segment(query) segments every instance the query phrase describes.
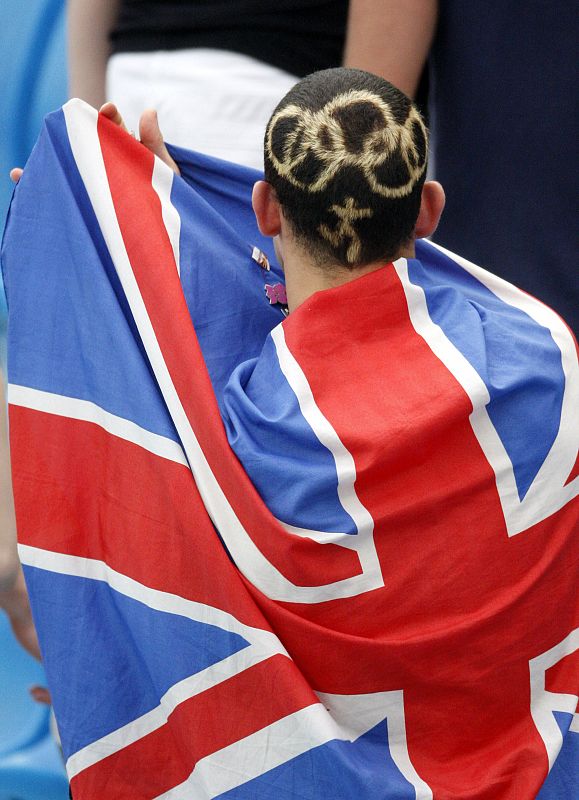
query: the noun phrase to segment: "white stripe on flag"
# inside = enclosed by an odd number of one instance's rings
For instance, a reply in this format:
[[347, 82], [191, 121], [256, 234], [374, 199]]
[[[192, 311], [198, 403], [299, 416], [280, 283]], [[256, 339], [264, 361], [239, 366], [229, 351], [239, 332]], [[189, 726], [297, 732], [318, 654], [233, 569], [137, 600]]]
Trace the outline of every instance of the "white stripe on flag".
[[89, 401], [51, 393], [14, 384], [8, 384], [8, 401], [10, 405], [21, 407], [45, 413], [94, 424], [108, 433], [138, 446], [153, 454], [186, 466], [188, 465], [184, 452], [178, 443], [166, 437], [150, 432], [131, 421], [108, 412], [101, 407]]
[[169, 237], [175, 261], [176, 269], [180, 276], [180, 248], [179, 250], [181, 221], [178, 211], [171, 202], [171, 192], [173, 184], [173, 178], [172, 171], [165, 166], [158, 158], [155, 158], [152, 177], [152, 185], [160, 200], [163, 220]]
[[[306, 376], [287, 345], [281, 323], [271, 332], [281, 370], [296, 397], [303, 416], [320, 442], [331, 454], [334, 460], [338, 483], [337, 492], [341, 504], [345, 511], [353, 520], [357, 530], [357, 535], [343, 534], [339, 543], [358, 553], [362, 570], [361, 574], [350, 578], [350, 584], [357, 594], [384, 586], [384, 581], [374, 541], [374, 520], [369, 512], [359, 499], [355, 490], [356, 470], [354, 459], [342, 442], [334, 428], [318, 407]], [[320, 541], [328, 541], [325, 535]]]
[[[411, 322], [416, 331], [464, 389], [473, 405], [470, 422], [476, 437], [495, 475], [496, 484], [509, 537], [523, 532], [556, 512], [579, 494], [579, 477], [565, 485], [576, 459], [579, 430], [576, 420], [576, 411], [579, 406], [579, 370], [576, 351], [567, 330], [567, 340], [560, 332], [558, 344], [561, 348], [566, 382], [560, 429], [551, 449], [522, 501], [519, 496], [512, 462], [490, 418], [487, 408], [490, 398], [486, 385], [476, 370], [429, 315], [424, 290], [409, 279], [407, 259], [399, 259], [393, 263], [406, 296]], [[553, 327], [566, 328], [553, 311], [496, 277], [497, 282], [508, 287], [502, 291], [502, 299], [527, 311], [532, 307], [540, 324], [552, 323]], [[462, 266], [468, 262], [439, 247], [444, 252]], [[485, 271], [470, 265], [470, 270], [478, 280]], [[488, 288], [494, 287], [497, 296], [501, 296], [496, 286], [487, 280]], [[513, 301], [514, 297], [518, 298], [518, 304]]]
[[161, 727], [179, 704], [200, 693], [275, 655], [289, 656], [275, 635], [268, 631], [246, 625], [227, 612], [205, 604], [192, 601], [170, 593], [150, 588], [113, 569], [103, 561], [57, 553], [21, 544], [18, 549], [21, 562], [26, 566], [77, 577], [104, 582], [115, 591], [140, 602], [154, 610], [174, 614], [236, 634], [249, 642], [249, 646], [192, 676], [173, 685], [161, 698], [158, 706], [135, 720], [83, 748], [68, 759], [66, 767], [70, 779], [83, 770]]

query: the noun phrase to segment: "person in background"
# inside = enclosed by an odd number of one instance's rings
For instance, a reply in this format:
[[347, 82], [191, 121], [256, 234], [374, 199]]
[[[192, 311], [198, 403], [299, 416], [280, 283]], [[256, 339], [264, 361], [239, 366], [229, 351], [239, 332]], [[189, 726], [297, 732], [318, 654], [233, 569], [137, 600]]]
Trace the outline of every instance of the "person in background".
[[252, 167], [263, 169], [262, 132], [278, 100], [304, 75], [328, 67], [341, 65], [349, 0], [280, 0], [274, 4], [260, 0], [230, 0], [216, 4], [210, 0], [191, 0], [171, 3], [136, 0], [68, 0], [70, 95], [82, 98], [98, 108], [108, 99], [121, 106], [128, 129], [136, 129], [143, 108], [156, 107], [167, 141]]
[[427, 56], [429, 60], [429, 114], [432, 130], [434, 176], [444, 184], [449, 200], [434, 240], [472, 260], [541, 299], [559, 313], [576, 334], [579, 330], [579, 283], [576, 266], [577, 239], [576, 235], [575, 132], [578, 126], [577, 103], [570, 102], [576, 91], [576, 71], [573, 67], [579, 25], [575, 4], [568, 0], [551, 4], [540, 1], [505, 3], [495, 0], [467, 4], [458, 0], [408, 2], [391, 0], [351, 0], [346, 63], [379, 74], [413, 95]]
[[437, 0], [350, 0], [344, 62], [346, 66], [355, 67], [383, 76], [411, 98], [416, 98], [425, 64], [435, 33], [437, 17]]

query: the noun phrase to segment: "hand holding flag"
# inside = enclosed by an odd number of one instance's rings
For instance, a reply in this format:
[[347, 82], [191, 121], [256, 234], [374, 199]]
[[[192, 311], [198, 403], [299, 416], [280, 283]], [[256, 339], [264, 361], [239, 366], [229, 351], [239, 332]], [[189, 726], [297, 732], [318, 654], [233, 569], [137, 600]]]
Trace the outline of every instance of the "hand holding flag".
[[[157, 111], [153, 109], [147, 109], [142, 113], [139, 123], [139, 137], [142, 144], [172, 169], [175, 174], [180, 175], [179, 168], [167, 149], [159, 125]], [[125, 131], [129, 132], [116, 105], [111, 102], [106, 102], [99, 110], [100, 114], [109, 119]], [[10, 178], [15, 183], [19, 182], [24, 169], [15, 166], [10, 172]]]

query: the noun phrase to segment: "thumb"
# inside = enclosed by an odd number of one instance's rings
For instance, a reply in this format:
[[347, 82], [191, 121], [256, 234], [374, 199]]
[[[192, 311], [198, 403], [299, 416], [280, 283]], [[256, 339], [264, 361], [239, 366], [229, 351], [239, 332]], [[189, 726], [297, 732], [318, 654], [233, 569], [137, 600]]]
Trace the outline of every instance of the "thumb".
[[176, 163], [170, 155], [165, 145], [162, 134], [159, 127], [157, 111], [150, 109], [144, 111], [140, 118], [139, 127], [139, 136], [141, 143], [149, 149], [153, 154], [157, 156], [172, 169], [175, 173], [179, 175], [180, 171]]
[[49, 691], [44, 687], [38, 686], [36, 685], [31, 687], [29, 691], [31, 696], [36, 702], [48, 705], [51, 705], [51, 696]]

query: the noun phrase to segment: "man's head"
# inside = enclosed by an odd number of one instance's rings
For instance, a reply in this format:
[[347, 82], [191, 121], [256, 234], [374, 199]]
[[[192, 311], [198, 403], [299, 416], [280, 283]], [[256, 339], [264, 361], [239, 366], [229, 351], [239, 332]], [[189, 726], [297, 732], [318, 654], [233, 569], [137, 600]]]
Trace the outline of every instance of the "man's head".
[[394, 258], [415, 237], [426, 171], [427, 149], [427, 131], [418, 112], [407, 97], [385, 80], [360, 70], [334, 69], [312, 74], [301, 81], [282, 99], [269, 121], [265, 136], [265, 177], [296, 240], [317, 265], [351, 269]]

